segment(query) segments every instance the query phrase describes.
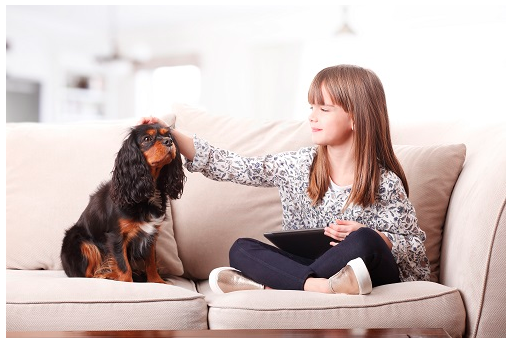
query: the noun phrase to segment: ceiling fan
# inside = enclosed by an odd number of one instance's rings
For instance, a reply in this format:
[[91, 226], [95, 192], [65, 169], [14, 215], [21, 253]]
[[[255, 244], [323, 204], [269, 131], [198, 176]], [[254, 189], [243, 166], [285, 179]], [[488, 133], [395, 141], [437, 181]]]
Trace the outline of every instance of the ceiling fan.
[[116, 8], [118, 6], [107, 6], [107, 34], [110, 40], [110, 54], [105, 55], [96, 57], [96, 61], [100, 64], [107, 66], [112, 66], [116, 65], [119, 69], [123, 67], [126, 69], [132, 70], [143, 64], [143, 61], [138, 59], [125, 57], [121, 52], [118, 39], [118, 18]]
[[348, 7], [343, 5], [342, 10], [342, 24], [338, 30], [337, 30], [336, 34], [340, 36], [345, 35], [355, 35], [355, 32], [349, 24], [348, 21]]

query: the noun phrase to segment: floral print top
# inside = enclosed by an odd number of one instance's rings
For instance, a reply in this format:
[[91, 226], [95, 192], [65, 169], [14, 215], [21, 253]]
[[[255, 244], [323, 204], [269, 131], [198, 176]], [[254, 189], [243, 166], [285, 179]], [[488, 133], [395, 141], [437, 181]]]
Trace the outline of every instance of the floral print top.
[[425, 234], [418, 226], [415, 210], [408, 198], [400, 178], [393, 172], [381, 168], [381, 181], [377, 202], [367, 207], [351, 204], [343, 213], [342, 210], [351, 192], [351, 186], [342, 187], [331, 186], [319, 204], [315, 207], [307, 193], [310, 169], [317, 147], [306, 147], [295, 151], [257, 157], [244, 157], [229, 151], [213, 147], [207, 142], [194, 135], [195, 156], [193, 160], [186, 160], [185, 167], [192, 172], [200, 172], [207, 177], [219, 181], [228, 181], [250, 186], [277, 187], [280, 194], [283, 211], [283, 229], [308, 229], [328, 226], [337, 219], [355, 221], [385, 234], [392, 243], [392, 253], [399, 267], [401, 281], [429, 280], [430, 270], [424, 244]]

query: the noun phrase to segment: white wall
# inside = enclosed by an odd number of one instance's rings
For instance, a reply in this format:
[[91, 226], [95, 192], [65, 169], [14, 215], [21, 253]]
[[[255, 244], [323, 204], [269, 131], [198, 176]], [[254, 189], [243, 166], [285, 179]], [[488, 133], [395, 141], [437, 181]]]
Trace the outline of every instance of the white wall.
[[[310, 78], [324, 65], [343, 63], [357, 64], [374, 70], [379, 76], [385, 87], [391, 121], [470, 120], [504, 120], [505, 114], [510, 110], [507, 102], [511, 89], [508, 83], [506, 71], [510, 58], [508, 43], [512, 38], [506, 24], [504, 8], [485, 6], [408, 6], [391, 9], [382, 8], [372, 14], [380, 13], [379, 18], [375, 18], [375, 26], [364, 31], [357, 37], [349, 37], [311, 42], [305, 53], [302, 70], [307, 73], [301, 88], [306, 88]], [[328, 53], [320, 56], [313, 51], [316, 45], [331, 46]]]
[[66, 25], [54, 20], [47, 20], [33, 12], [28, 13], [8, 10], [6, 14], [6, 35], [10, 48], [6, 56], [6, 72], [8, 77], [17, 77], [32, 80], [41, 83], [41, 108], [40, 117], [41, 121], [52, 121], [62, 118], [55, 115], [60, 110], [60, 95], [65, 82], [66, 71], [87, 72], [96, 72], [98, 68], [92, 61], [91, 56], [104, 53], [107, 47], [104, 39], [99, 38], [96, 32], [90, 32], [81, 28], [70, 25]]
[[[305, 118], [308, 112], [307, 92], [311, 79], [323, 67], [343, 63], [352, 63], [373, 69], [380, 77], [386, 90], [391, 121], [418, 120], [501, 120], [509, 106], [507, 98], [510, 92], [504, 71], [510, 58], [506, 47], [511, 40], [505, 15], [506, 7], [490, 5], [372, 6], [350, 6], [347, 19], [357, 34], [351, 37], [337, 37], [333, 34], [341, 24], [342, 6], [279, 6], [276, 11], [218, 21], [190, 19], [177, 25], [138, 27], [134, 30], [124, 29], [120, 42], [125, 48], [142, 43], [151, 48], [154, 58], [188, 55], [197, 55], [202, 73], [201, 103], [213, 113], [264, 119]], [[46, 23], [43, 18], [27, 18], [17, 12], [7, 10], [7, 36], [16, 48], [7, 56], [7, 74], [38, 79], [43, 83], [43, 120], [49, 121], [61, 118], [55, 116], [57, 92], [62, 78], [62, 72], [67, 68], [91, 68], [92, 57], [109, 49], [102, 32], [59, 27], [56, 23]], [[111, 75], [109, 93], [114, 98], [109, 101], [107, 118], [134, 116], [133, 78]]]

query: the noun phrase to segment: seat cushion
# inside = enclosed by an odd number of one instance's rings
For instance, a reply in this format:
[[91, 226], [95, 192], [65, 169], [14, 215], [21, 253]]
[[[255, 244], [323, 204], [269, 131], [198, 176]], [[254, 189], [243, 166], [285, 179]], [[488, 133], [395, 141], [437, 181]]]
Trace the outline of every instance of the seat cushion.
[[362, 328], [442, 328], [453, 337], [461, 337], [465, 329], [465, 310], [460, 293], [455, 289], [432, 282], [406, 282], [375, 287], [370, 295], [336, 295], [299, 291], [267, 290], [239, 291], [226, 294], [213, 294], [206, 280], [198, 284], [198, 291], [205, 294], [209, 309], [208, 321], [210, 329], [335, 329]]
[[6, 270], [6, 331], [56, 330], [61, 331], [86, 330], [168, 330], [207, 329], [207, 307], [204, 297], [196, 291], [194, 282], [176, 277], [171, 278], [175, 285], [168, 285], [152, 283], [130, 283], [99, 279], [77, 278], [67, 278], [63, 271], [39, 270]]

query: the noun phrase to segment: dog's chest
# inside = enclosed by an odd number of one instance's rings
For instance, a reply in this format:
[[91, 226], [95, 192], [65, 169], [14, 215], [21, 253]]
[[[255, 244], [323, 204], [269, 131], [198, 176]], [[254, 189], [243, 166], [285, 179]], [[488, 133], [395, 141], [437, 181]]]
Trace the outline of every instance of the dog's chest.
[[150, 220], [146, 222], [141, 222], [139, 226], [140, 230], [150, 235], [154, 235], [158, 230], [161, 224], [163, 223], [165, 219], [165, 215], [163, 215], [159, 217], [154, 217], [152, 216]]
[[158, 217], [152, 216], [149, 220], [141, 222], [134, 222], [128, 226], [129, 230], [125, 229], [123, 232], [123, 240], [127, 243], [128, 253], [133, 260], [146, 259], [154, 246], [158, 236], [159, 228], [165, 219], [165, 215], [163, 215]]
[[140, 238], [151, 237], [157, 234], [159, 230], [160, 225], [164, 222], [165, 218], [165, 214], [158, 216], [149, 215], [149, 219], [145, 219], [144, 221], [139, 221], [128, 219], [120, 219], [120, 231], [125, 241], [132, 241], [135, 237]]

